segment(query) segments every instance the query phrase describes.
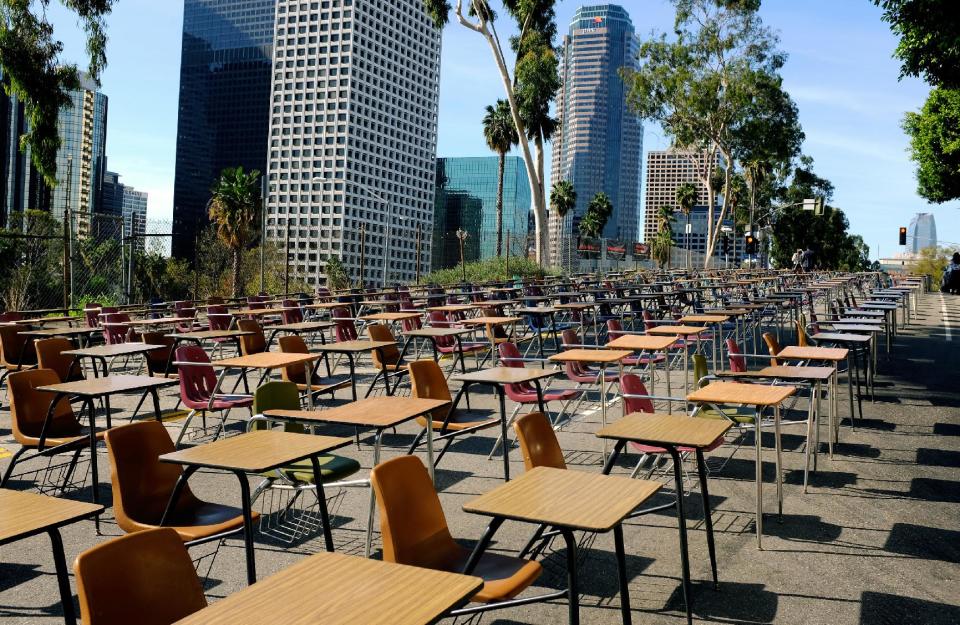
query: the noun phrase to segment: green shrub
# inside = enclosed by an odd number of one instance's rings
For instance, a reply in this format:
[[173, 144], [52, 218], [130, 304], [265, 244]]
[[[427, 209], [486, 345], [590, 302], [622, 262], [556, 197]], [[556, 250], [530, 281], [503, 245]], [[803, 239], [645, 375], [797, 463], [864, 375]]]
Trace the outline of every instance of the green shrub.
[[[559, 275], [560, 270], [556, 268], [541, 269], [535, 261], [527, 258], [509, 258], [509, 276], [507, 272], [508, 268], [506, 257], [498, 257], [485, 260], [467, 263], [465, 268], [466, 280], [473, 283], [478, 283], [503, 280], [509, 277], [542, 277], [546, 275]], [[450, 268], [438, 270], [423, 277], [421, 283], [446, 286], [462, 283], [464, 270], [459, 266]]]

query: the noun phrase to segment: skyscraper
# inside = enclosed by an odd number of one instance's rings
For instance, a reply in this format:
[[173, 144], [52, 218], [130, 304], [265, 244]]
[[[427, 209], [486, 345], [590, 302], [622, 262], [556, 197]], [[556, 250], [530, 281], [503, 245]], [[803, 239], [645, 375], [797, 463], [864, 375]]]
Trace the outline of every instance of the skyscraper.
[[908, 250], [914, 254], [919, 254], [924, 248], [937, 246], [937, 236], [935, 219], [933, 214], [929, 213], [918, 213], [911, 221], [908, 230]]
[[[437, 183], [434, 222], [433, 269], [455, 266], [459, 261], [459, 244], [454, 232], [460, 227], [469, 233], [464, 259], [472, 261], [496, 257], [496, 219], [498, 156], [437, 159]], [[531, 202], [529, 179], [522, 159], [516, 156], [506, 157], [504, 181], [502, 250], [506, 250], [508, 239], [525, 241], [522, 245], [515, 243], [511, 246], [511, 254], [516, 255], [520, 249], [525, 250]]]
[[27, 210], [43, 210], [62, 220], [65, 206], [69, 200], [77, 234], [88, 234], [93, 213], [100, 212], [102, 186], [106, 163], [105, 153], [108, 99], [88, 75], [80, 74], [80, 89], [69, 92], [71, 106], [60, 109], [58, 127], [61, 144], [56, 160], [58, 185], [52, 189], [46, 186], [42, 178], [31, 164], [29, 148], [21, 152], [19, 148], [19, 138], [28, 129], [23, 107], [16, 97], [3, 95], [0, 110], [3, 114], [3, 124], [0, 142], [3, 152], [2, 178], [0, 187], [5, 218], [12, 212], [21, 212]]
[[[679, 149], [670, 149], [663, 151], [651, 151], [647, 153], [646, 170], [646, 186], [644, 208], [644, 241], [651, 242], [655, 237], [659, 223], [658, 215], [661, 207], [670, 206], [677, 210], [676, 194], [677, 188], [684, 183], [691, 183], [696, 187], [698, 201], [691, 213], [691, 226], [690, 249], [696, 252], [705, 252], [707, 232], [707, 204], [708, 196], [706, 187], [697, 173], [703, 171], [705, 158], [703, 154]], [[680, 215], [674, 227], [674, 240], [683, 248], [686, 241], [684, 234], [685, 221]], [[714, 162], [714, 167], [719, 166], [719, 158]]]
[[363, 280], [374, 283], [415, 278], [415, 233], [418, 223], [422, 231], [421, 270], [429, 271], [435, 188], [440, 36], [420, 0], [331, 0], [307, 3], [296, 0], [278, 0], [277, 7], [268, 168], [267, 237], [282, 241], [290, 228], [292, 272], [312, 285], [324, 280], [323, 263], [328, 256], [339, 256], [353, 278], [360, 277], [361, 245], [364, 262]]
[[642, 122], [630, 109], [627, 100], [628, 90], [620, 74], [621, 69], [635, 67], [638, 48], [638, 42], [628, 13], [618, 5], [580, 6], [571, 21], [568, 34], [564, 37], [561, 67], [562, 89], [556, 106], [561, 128], [555, 133], [552, 182], [565, 179], [573, 183], [577, 193], [576, 208], [565, 217], [565, 226], [555, 214], [550, 219], [551, 256], [556, 262], [566, 261], [576, 230], [575, 226], [584, 214], [591, 199], [598, 192], [605, 192], [611, 199], [613, 212], [602, 233], [604, 237], [631, 241], [636, 240], [639, 223], [639, 197], [642, 145]]
[[[124, 237], [132, 236], [136, 237], [145, 234], [148, 199], [148, 193], [139, 191], [119, 181], [120, 175], [114, 172], [107, 171], [104, 176], [103, 191], [102, 212], [121, 217], [123, 226], [122, 232]], [[145, 243], [143, 238], [139, 238], [134, 241], [135, 247], [142, 251]]]
[[205, 208], [210, 196], [210, 188], [223, 169], [238, 166], [265, 172], [267, 157], [275, 0], [184, 0], [184, 12], [174, 199], [174, 233], [172, 251], [174, 256], [192, 259], [195, 234], [207, 221]]

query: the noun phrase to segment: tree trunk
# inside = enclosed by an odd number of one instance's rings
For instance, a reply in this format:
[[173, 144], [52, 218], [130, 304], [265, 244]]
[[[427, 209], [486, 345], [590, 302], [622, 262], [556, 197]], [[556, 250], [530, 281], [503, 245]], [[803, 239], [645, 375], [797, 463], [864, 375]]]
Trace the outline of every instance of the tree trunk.
[[[712, 236], [708, 238], [707, 257], [705, 263], [705, 267], [709, 267], [718, 238], [720, 227], [728, 209], [730, 200], [730, 182], [732, 170], [732, 160], [728, 154], [723, 154], [724, 158], [728, 164], [725, 170], [724, 179], [724, 185], [723, 204]], [[736, 223], [733, 230], [736, 235]]]
[[503, 201], [504, 187], [505, 165], [505, 154], [500, 154], [498, 168], [498, 183], [496, 209], [496, 254], [499, 258], [502, 254], [503, 230]]
[[549, 265], [550, 261], [549, 252], [549, 240], [547, 223], [546, 200], [546, 194], [544, 186], [544, 150], [542, 137], [538, 136], [535, 140], [535, 147], [537, 182], [534, 198], [536, 246], [536, 259], [539, 266], [543, 267]]
[[240, 297], [241, 293], [241, 248], [235, 248], [232, 252], [233, 256], [232, 261], [232, 298]]

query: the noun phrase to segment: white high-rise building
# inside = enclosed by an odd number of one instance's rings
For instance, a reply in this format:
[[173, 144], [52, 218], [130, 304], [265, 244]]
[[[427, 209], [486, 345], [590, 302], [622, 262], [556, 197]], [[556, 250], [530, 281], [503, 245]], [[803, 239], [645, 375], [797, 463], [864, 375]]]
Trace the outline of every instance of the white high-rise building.
[[268, 238], [283, 243], [289, 222], [291, 272], [312, 284], [324, 282], [323, 265], [328, 256], [340, 257], [353, 279], [359, 278], [362, 255], [364, 281], [371, 284], [415, 279], [417, 229], [419, 225], [421, 273], [430, 269], [436, 166], [436, 137], [439, 88], [440, 34], [424, 10], [422, 0], [277, 0], [268, 165], [269, 186], [266, 229]]

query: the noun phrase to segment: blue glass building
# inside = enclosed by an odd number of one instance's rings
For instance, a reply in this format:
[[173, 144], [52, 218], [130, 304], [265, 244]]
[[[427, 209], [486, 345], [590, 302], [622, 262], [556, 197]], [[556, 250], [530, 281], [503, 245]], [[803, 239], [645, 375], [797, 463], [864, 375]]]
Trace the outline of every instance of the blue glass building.
[[620, 74], [622, 69], [636, 67], [638, 43], [630, 17], [624, 8], [616, 5], [581, 6], [572, 18], [568, 33], [564, 38], [561, 73], [562, 89], [558, 97], [557, 114], [561, 123], [561, 129], [555, 134], [552, 181], [565, 180], [571, 181], [578, 195], [575, 210], [565, 217], [565, 225], [554, 215], [551, 221], [552, 258], [557, 261], [568, 256], [570, 247], [563, 243], [576, 237], [576, 226], [594, 195], [604, 191], [611, 199], [613, 212], [603, 231], [603, 237], [631, 241], [637, 241], [640, 207], [639, 196], [643, 129], [641, 121], [630, 109], [627, 101], [628, 89]]
[[172, 252], [175, 257], [192, 259], [195, 233], [207, 223], [205, 207], [210, 195], [210, 188], [223, 169], [238, 166], [265, 172], [268, 148], [275, 0], [184, 0], [184, 11], [174, 201], [174, 234]]
[[[498, 156], [484, 157], [437, 158], [437, 185], [435, 205], [433, 243], [433, 269], [452, 267], [459, 263], [459, 243], [454, 232], [460, 228], [468, 232], [464, 255], [467, 262], [496, 257], [496, 213], [498, 178]], [[531, 202], [529, 180], [521, 157], [507, 157], [504, 179], [503, 218], [503, 249], [506, 249], [508, 232], [512, 239], [526, 238]]]
[[918, 213], [911, 221], [909, 225], [907, 247], [914, 254], [918, 254], [925, 248], [937, 246], [937, 235], [935, 219], [933, 214], [929, 213]]

